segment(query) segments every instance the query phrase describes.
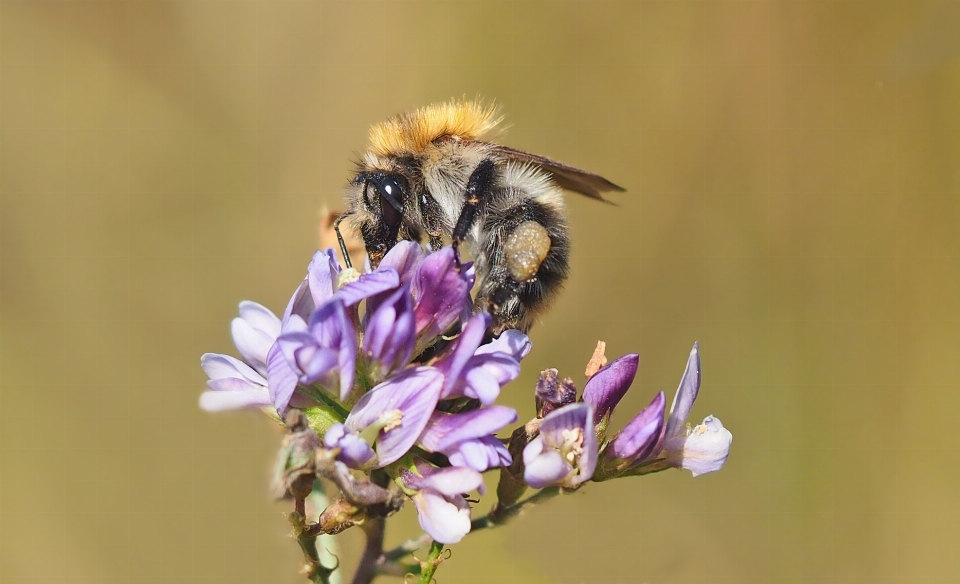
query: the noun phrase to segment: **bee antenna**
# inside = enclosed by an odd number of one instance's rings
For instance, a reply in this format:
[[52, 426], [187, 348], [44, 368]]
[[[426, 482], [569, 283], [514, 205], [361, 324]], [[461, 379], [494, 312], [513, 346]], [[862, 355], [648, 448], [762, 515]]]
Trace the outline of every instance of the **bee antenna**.
[[334, 223], [334, 227], [342, 256], [344, 260], [344, 263], [347, 269], [351, 269], [352, 267], [350, 256], [347, 250], [346, 244], [339, 227], [340, 223], [348, 216], [344, 213], [339, 216]]

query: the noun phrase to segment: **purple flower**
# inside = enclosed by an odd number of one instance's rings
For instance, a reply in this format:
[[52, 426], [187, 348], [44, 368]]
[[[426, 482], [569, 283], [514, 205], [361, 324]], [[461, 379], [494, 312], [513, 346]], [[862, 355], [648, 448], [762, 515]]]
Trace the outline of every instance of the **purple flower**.
[[471, 264], [465, 264], [461, 270], [456, 269], [455, 253], [451, 247], [447, 247], [428, 255], [418, 266], [412, 285], [412, 292], [415, 303], [414, 309], [419, 350], [430, 345], [435, 338], [448, 329], [459, 318], [465, 319], [470, 314], [472, 305], [470, 291], [474, 283], [475, 271]]
[[569, 405], [554, 411], [543, 419], [540, 426], [540, 435], [529, 443], [523, 451], [523, 459], [525, 467], [524, 479], [532, 488], [542, 488], [553, 485], [557, 485], [567, 488], [575, 488], [592, 477], [596, 467], [598, 448], [593, 422], [594, 416], [592, 405], [583, 402]]
[[420, 527], [438, 543], [451, 544], [459, 542], [471, 529], [470, 509], [462, 494], [478, 489], [483, 483], [480, 473], [465, 467], [457, 467], [437, 468], [419, 460], [416, 466], [416, 472], [405, 469], [400, 473], [401, 484], [416, 506]]
[[[500, 338], [480, 347], [480, 345], [492, 319], [487, 313], [479, 313], [470, 318], [460, 335], [452, 344], [445, 356], [434, 365], [444, 373], [445, 378], [442, 399], [464, 396], [479, 400], [484, 406], [493, 403], [499, 395], [502, 386], [516, 378], [520, 371], [519, 359], [526, 355], [529, 351], [530, 344], [526, 336], [516, 331], [506, 331]], [[513, 333], [503, 339], [507, 332]]]
[[410, 449], [424, 430], [437, 404], [443, 380], [439, 372], [429, 367], [419, 367], [406, 370], [375, 387], [360, 399], [345, 421], [346, 428], [357, 433], [370, 444], [374, 442], [378, 460], [375, 466], [379, 468], [396, 461]]
[[510, 465], [512, 458], [502, 442], [494, 436], [494, 433], [517, 420], [517, 414], [514, 409], [504, 406], [491, 406], [460, 414], [453, 414], [442, 412], [434, 412], [418, 441], [425, 450], [445, 454], [453, 466], [465, 466], [481, 472], [493, 467]]
[[265, 379], [251, 367], [237, 359], [226, 355], [208, 353], [201, 356], [201, 366], [210, 379], [206, 385], [211, 389], [200, 395], [200, 407], [207, 411], [215, 412], [235, 409], [267, 406], [271, 403]]
[[386, 296], [371, 313], [369, 303], [364, 330], [363, 349], [368, 371], [375, 383], [385, 379], [388, 375], [404, 367], [410, 360], [414, 347], [415, 340], [414, 317], [411, 298], [408, 288], [404, 286]]
[[610, 415], [632, 384], [637, 372], [639, 361], [639, 354], [629, 354], [615, 360], [599, 370], [586, 382], [582, 397], [583, 401], [590, 403], [594, 409], [594, 424], [600, 424], [605, 417], [609, 420]]
[[[357, 335], [352, 321], [341, 299], [334, 298], [319, 307], [312, 315], [308, 327], [297, 315], [291, 316], [288, 329], [292, 332], [285, 332], [277, 340], [280, 351], [297, 376], [300, 383], [309, 385], [317, 383], [343, 399], [349, 394], [353, 386], [357, 348]], [[278, 394], [275, 406], [282, 412], [286, 407], [284, 400], [289, 400], [288, 396]]]

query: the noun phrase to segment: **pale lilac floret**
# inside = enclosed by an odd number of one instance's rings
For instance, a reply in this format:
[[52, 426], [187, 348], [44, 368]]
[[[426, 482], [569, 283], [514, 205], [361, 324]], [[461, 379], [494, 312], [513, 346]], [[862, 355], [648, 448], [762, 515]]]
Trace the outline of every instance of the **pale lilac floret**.
[[598, 449], [597, 440], [594, 430], [592, 406], [588, 403], [582, 402], [566, 406], [552, 412], [543, 419], [540, 426], [540, 435], [529, 443], [522, 452], [525, 468], [524, 479], [533, 489], [556, 485], [568, 488], [574, 488], [591, 478], [596, 468]]
[[[726, 462], [732, 442], [732, 435], [716, 417], [709, 416], [698, 426], [688, 430], [685, 424], [699, 391], [701, 380], [701, 373], [698, 343], [695, 343], [690, 353], [684, 373], [675, 396], [662, 438], [662, 448], [665, 459], [669, 465], [689, 470], [696, 476], [719, 470]], [[658, 443], [657, 452], [661, 449]]]
[[201, 356], [201, 366], [210, 379], [206, 382], [210, 390], [200, 394], [200, 407], [207, 411], [216, 412], [244, 408], [269, 406], [271, 402], [266, 385], [266, 379], [252, 368], [238, 359], [225, 355], [208, 353]]
[[481, 472], [493, 467], [509, 465], [511, 461], [510, 454], [502, 442], [494, 436], [496, 432], [517, 420], [517, 412], [512, 408], [494, 405], [464, 413], [456, 414], [441, 412], [434, 412], [418, 442], [426, 451], [442, 453], [447, 456], [450, 463], [456, 466], [466, 466]]
[[613, 361], [596, 372], [586, 383], [582, 397], [583, 401], [590, 403], [594, 406], [594, 424], [599, 424], [602, 419], [610, 414], [618, 404], [632, 384], [637, 372], [639, 361], [639, 354], [628, 354]]
[[376, 431], [375, 446], [378, 460], [375, 467], [381, 467], [396, 461], [411, 448], [423, 431], [438, 402], [443, 379], [439, 372], [429, 367], [419, 367], [405, 370], [372, 389], [359, 400], [343, 424], [350, 430], [363, 435]]
[[402, 485], [412, 499], [416, 507], [421, 528], [438, 543], [449, 544], [457, 543], [471, 530], [470, 507], [462, 495], [477, 489], [482, 485], [482, 476], [477, 472], [467, 467], [457, 467], [437, 468], [420, 461], [416, 466], [417, 472], [404, 469], [400, 475]]

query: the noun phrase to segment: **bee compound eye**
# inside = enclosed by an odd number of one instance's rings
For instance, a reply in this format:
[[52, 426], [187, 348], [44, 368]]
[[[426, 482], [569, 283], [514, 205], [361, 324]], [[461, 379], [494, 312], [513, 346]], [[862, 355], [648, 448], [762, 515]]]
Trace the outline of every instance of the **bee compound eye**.
[[375, 182], [380, 195], [381, 211], [382, 220], [388, 225], [393, 226], [399, 225], [403, 212], [406, 186], [406, 182], [401, 176], [393, 175], [388, 175]]

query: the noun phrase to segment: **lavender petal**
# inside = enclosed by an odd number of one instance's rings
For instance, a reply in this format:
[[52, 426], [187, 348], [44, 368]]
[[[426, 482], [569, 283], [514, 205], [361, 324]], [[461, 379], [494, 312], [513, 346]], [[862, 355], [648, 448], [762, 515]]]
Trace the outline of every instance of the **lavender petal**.
[[701, 382], [701, 373], [699, 351], [699, 344], [695, 343], [689, 355], [685, 370], [674, 398], [664, 434], [667, 439], [675, 435], [686, 421], [698, 394]]

